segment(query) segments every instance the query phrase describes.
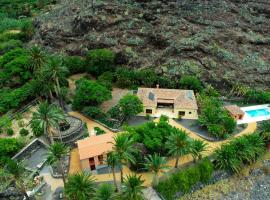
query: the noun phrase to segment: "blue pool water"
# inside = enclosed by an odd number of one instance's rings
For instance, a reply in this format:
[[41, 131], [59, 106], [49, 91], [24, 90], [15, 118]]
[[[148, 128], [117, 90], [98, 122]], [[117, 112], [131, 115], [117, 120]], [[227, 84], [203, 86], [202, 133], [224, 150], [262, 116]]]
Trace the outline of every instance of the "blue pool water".
[[255, 109], [257, 110], [253, 110], [245, 111], [245, 112], [252, 117], [257, 117], [266, 116], [270, 116], [270, 112], [266, 109]]

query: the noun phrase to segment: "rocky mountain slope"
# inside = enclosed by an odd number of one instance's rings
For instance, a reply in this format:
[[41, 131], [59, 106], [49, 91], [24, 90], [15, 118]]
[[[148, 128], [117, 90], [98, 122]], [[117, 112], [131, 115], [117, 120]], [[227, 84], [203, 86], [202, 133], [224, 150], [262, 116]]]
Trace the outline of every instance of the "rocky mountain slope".
[[270, 80], [270, 0], [105, 0], [63, 0], [49, 11], [34, 19], [37, 31], [33, 41], [44, 45], [53, 50], [60, 50], [72, 55], [84, 55], [87, 50], [98, 48], [109, 48], [117, 52], [117, 63], [136, 68], [152, 68], [159, 73], [165, 73], [171, 76], [179, 76], [185, 74], [193, 74], [198, 76], [203, 80], [211, 83], [216, 86], [223, 87], [239, 83], [260, 88], [268, 88]]

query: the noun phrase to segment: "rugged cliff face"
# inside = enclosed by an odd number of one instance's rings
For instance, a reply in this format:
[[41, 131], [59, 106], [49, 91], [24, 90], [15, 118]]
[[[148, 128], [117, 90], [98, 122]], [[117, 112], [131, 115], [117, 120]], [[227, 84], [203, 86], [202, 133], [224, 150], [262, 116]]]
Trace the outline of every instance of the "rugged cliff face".
[[171, 76], [179, 76], [183, 74], [193, 74], [198, 76], [203, 80], [220, 87], [224, 87], [239, 83], [260, 88], [268, 88], [270, 81], [270, 1], [268, 0], [151, 0], [76, 0], [63, 0], [49, 12], [37, 17], [35, 23], [38, 30], [33, 40], [55, 50], [63, 50], [69, 54], [83, 55], [87, 50], [97, 48], [109, 48], [118, 52], [118, 62], [128, 67], [141, 68], [152, 68], [159, 73], [165, 73]]

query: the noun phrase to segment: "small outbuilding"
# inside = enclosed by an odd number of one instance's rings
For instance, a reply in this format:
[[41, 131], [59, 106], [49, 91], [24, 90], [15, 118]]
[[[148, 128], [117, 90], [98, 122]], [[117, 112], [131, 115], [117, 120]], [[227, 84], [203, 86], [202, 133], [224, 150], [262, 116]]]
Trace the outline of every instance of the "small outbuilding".
[[235, 105], [229, 105], [224, 107], [226, 109], [227, 109], [231, 116], [236, 120], [242, 120], [245, 114], [246, 113], [242, 110], [241, 109], [239, 106]]
[[81, 168], [84, 171], [94, 171], [96, 170], [107, 166], [105, 162], [108, 153], [112, 151], [113, 143], [114, 139], [113, 138], [113, 133], [107, 133], [105, 134], [92, 136], [82, 140], [77, 141], [78, 148]]

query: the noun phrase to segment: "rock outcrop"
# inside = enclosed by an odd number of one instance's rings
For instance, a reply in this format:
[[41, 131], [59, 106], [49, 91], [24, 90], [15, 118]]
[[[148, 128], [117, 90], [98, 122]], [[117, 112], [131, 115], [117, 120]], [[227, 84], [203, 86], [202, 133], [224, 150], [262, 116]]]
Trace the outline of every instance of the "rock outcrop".
[[37, 31], [33, 40], [53, 50], [61, 50], [72, 55], [84, 55], [88, 50], [96, 48], [109, 48], [115, 51], [120, 55], [120, 63], [132, 68], [152, 68], [158, 73], [165, 73], [175, 78], [185, 74], [197, 75], [203, 80], [219, 87], [224, 87], [239, 83], [260, 88], [269, 87], [270, 78], [270, 2], [266, 0], [170, 0], [114, 0], [106, 1], [78, 0], [74, 1], [62, 0], [60, 4], [56, 5], [51, 11], [36, 18], [35, 23]]

